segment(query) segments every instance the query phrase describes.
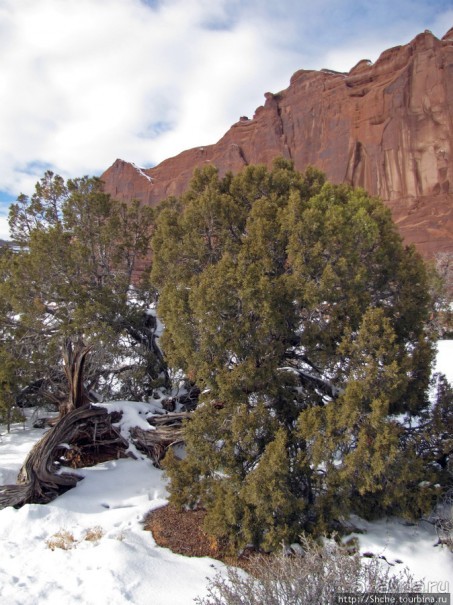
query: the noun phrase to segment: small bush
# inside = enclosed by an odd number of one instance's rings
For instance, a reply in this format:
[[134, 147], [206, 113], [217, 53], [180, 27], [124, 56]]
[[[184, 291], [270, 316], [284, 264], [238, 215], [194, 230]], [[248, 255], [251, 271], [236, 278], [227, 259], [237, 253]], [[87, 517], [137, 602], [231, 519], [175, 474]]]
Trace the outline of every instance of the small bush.
[[57, 532], [46, 541], [46, 545], [53, 551], [56, 549], [69, 550], [78, 546], [82, 541], [95, 542], [99, 541], [105, 533], [101, 526], [96, 526], [87, 529], [82, 539], [77, 541], [72, 533], [66, 530], [62, 529]]
[[56, 549], [69, 550], [73, 548], [76, 544], [76, 541], [72, 533], [65, 530], [60, 530], [49, 538], [46, 542], [47, 546], [53, 551]]
[[86, 541], [92, 542], [96, 542], [100, 540], [103, 536], [105, 532], [104, 531], [101, 526], [95, 526], [86, 530], [85, 535], [83, 539]]
[[364, 592], [419, 592], [421, 587], [405, 568], [395, 574], [395, 569], [376, 557], [364, 561], [358, 553], [349, 555], [343, 547], [331, 542], [323, 546], [305, 541], [303, 545], [304, 554], [295, 556], [274, 555], [270, 556], [258, 556], [251, 561], [248, 574], [236, 568], [228, 568], [227, 575], [217, 574], [208, 586], [208, 597], [196, 599], [197, 605], [334, 605], [335, 595], [339, 593]]

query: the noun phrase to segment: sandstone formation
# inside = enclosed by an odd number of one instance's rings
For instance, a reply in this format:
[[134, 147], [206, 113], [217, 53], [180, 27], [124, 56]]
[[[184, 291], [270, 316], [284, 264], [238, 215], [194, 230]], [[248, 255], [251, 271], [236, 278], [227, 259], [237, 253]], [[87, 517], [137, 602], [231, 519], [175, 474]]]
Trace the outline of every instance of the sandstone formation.
[[405, 240], [416, 245], [425, 257], [431, 257], [440, 252], [453, 252], [453, 28], [440, 40], [427, 30], [407, 44], [384, 51], [375, 64], [363, 59], [348, 73], [302, 70], [294, 74], [287, 89], [277, 94], [265, 93], [265, 104], [257, 109], [252, 119], [242, 118], [215, 144], [186, 151], [150, 169], [141, 169], [130, 163], [118, 159], [102, 176], [106, 190], [119, 199], [127, 200], [137, 198], [153, 206], [169, 195], [179, 195], [185, 190], [195, 167], [209, 162], [217, 166], [221, 174], [230, 170], [234, 172], [251, 163], [271, 163], [276, 156], [282, 155], [293, 160], [297, 169], [302, 170], [311, 164], [325, 171], [329, 179], [336, 183], [344, 182], [363, 187], [371, 194], [380, 196], [389, 206]]

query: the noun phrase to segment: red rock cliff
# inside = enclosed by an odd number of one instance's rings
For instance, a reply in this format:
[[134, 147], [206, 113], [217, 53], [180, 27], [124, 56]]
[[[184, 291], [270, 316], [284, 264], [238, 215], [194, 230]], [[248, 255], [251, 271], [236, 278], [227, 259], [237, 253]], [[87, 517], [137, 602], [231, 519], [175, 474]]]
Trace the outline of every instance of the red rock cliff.
[[229, 170], [237, 171], [247, 164], [258, 163], [270, 164], [276, 156], [282, 155], [293, 160], [297, 169], [302, 170], [310, 164], [322, 169], [334, 183], [344, 182], [363, 187], [371, 194], [380, 196], [389, 206], [405, 240], [415, 244], [425, 257], [431, 257], [437, 252], [453, 250], [453, 28], [440, 40], [428, 32], [419, 35], [408, 44], [384, 51], [376, 62], [360, 61], [348, 74], [329, 71], [300, 70], [294, 74], [287, 89], [277, 94], [266, 93], [264, 106], [258, 108], [252, 120], [241, 118], [216, 144], [188, 150], [150, 169], [144, 170], [118, 159], [102, 176], [106, 190], [119, 199], [137, 198], [153, 206], [169, 195], [179, 195], [185, 190], [195, 168], [208, 162], [217, 166], [222, 174]]

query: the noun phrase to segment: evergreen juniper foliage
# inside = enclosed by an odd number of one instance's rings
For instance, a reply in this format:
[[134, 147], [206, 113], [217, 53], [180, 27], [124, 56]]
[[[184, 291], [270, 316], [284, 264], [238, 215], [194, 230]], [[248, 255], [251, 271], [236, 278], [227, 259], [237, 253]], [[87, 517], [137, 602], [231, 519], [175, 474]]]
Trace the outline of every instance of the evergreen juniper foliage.
[[62, 347], [66, 339], [83, 340], [92, 347], [86, 374], [87, 387], [101, 396], [142, 399], [152, 392], [153, 387], [166, 380], [166, 373], [156, 341], [156, 319], [147, 310], [155, 295], [138, 282], [137, 264], [145, 258], [148, 252], [153, 220], [153, 211], [134, 202], [128, 205], [117, 202], [104, 193], [100, 179], [85, 177], [66, 182], [59, 176], [47, 171], [31, 197], [21, 195], [11, 207], [9, 221], [15, 249], [2, 248], [0, 259], [1, 282], [0, 287], [0, 357], [8, 360], [3, 373], [12, 368], [8, 376], [1, 379], [8, 385], [8, 393], [21, 405], [51, 402], [60, 403], [68, 392], [62, 364]]
[[326, 532], [352, 511], [368, 516], [386, 513], [417, 514], [430, 502], [430, 489], [419, 480], [433, 460], [417, 456], [416, 439], [408, 439], [401, 415], [415, 416], [428, 408], [427, 394], [433, 350], [428, 327], [430, 301], [424, 264], [412, 247], [404, 247], [385, 205], [362, 190], [327, 183], [323, 174], [312, 168], [300, 175], [287, 160], [278, 159], [270, 172], [263, 166], [250, 166], [237, 175], [220, 178], [214, 166], [196, 171], [189, 191], [179, 199], [171, 198], [161, 205], [154, 235], [152, 279], [160, 291], [158, 310], [166, 327], [162, 343], [170, 366], [181, 370], [203, 390], [201, 401], [186, 429], [186, 456], [181, 462], [170, 452], [166, 460], [172, 502], [183, 507], [205, 506], [207, 513], [206, 530], [238, 547], [250, 544], [269, 550], [298, 538], [301, 531]]

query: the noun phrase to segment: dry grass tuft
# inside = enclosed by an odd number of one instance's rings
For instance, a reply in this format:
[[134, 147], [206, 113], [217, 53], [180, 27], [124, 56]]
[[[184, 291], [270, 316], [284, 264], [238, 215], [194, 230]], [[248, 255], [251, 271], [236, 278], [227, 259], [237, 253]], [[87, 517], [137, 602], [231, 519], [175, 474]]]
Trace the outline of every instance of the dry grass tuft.
[[103, 537], [105, 533], [102, 527], [98, 526], [96, 526], [87, 529], [82, 539], [77, 541], [72, 533], [66, 530], [62, 529], [57, 532], [49, 538], [46, 542], [47, 547], [54, 551], [55, 549], [68, 550], [75, 548], [82, 542], [86, 541], [94, 543], [99, 541]]
[[52, 536], [46, 541], [46, 545], [53, 551], [56, 549], [69, 550], [73, 548], [76, 544], [76, 541], [72, 533], [71, 533], [66, 530], [60, 530]]
[[92, 542], [96, 542], [100, 540], [104, 535], [105, 533], [102, 527], [98, 526], [93, 526], [95, 527], [89, 528], [86, 530], [85, 535], [83, 539], [86, 541]]

